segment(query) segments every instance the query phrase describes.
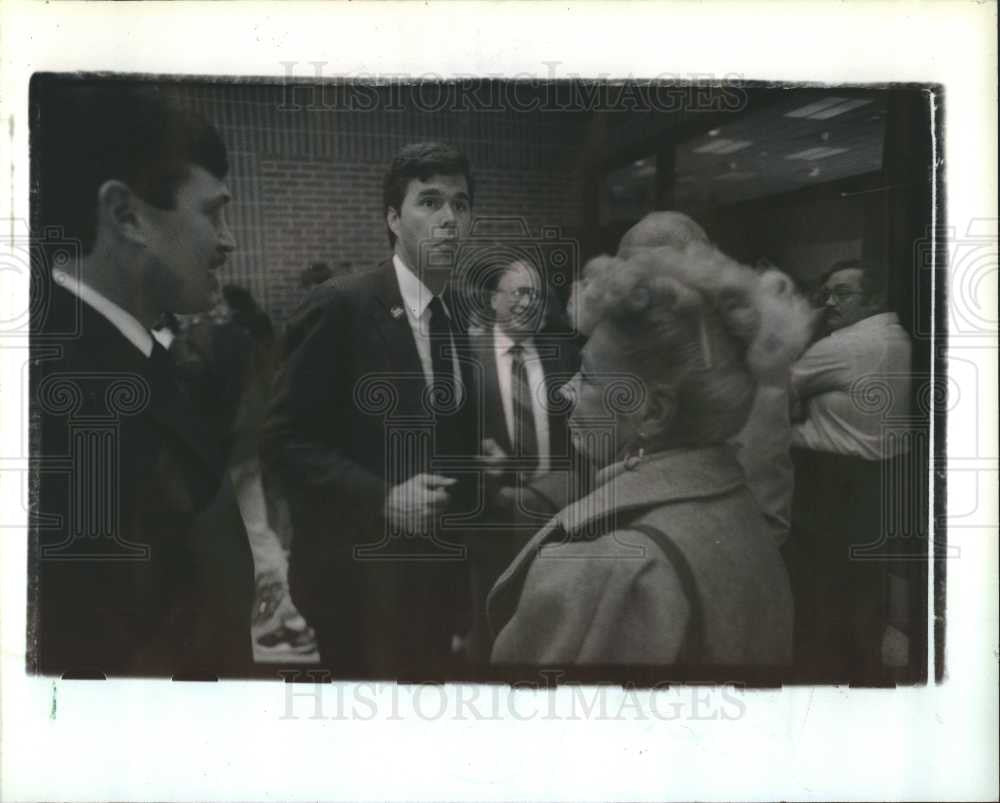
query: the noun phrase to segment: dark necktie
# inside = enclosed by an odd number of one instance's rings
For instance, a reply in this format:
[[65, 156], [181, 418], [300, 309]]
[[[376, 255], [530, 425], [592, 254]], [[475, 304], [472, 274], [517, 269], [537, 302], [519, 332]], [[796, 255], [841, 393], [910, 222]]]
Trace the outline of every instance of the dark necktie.
[[453, 359], [452, 333], [450, 320], [439, 297], [434, 295], [429, 305], [430, 313], [430, 339], [433, 381], [433, 406], [436, 411], [447, 412], [454, 410], [457, 402]]
[[515, 455], [525, 466], [525, 476], [530, 476], [537, 466], [538, 450], [538, 441], [536, 433], [532, 400], [532, 390], [529, 384], [524, 360], [523, 349], [520, 345], [515, 345], [509, 350], [512, 358], [511, 369], [511, 391], [514, 431], [513, 443]]
[[153, 336], [153, 347], [150, 357], [150, 364], [153, 380], [160, 394], [172, 396], [178, 391], [178, 376], [174, 362], [168, 351], [157, 339]]

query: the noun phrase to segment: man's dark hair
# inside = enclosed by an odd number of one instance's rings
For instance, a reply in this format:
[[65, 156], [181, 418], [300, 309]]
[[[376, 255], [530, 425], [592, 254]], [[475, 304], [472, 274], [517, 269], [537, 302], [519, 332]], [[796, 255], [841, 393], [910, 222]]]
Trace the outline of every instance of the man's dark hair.
[[92, 250], [96, 237], [98, 189], [108, 180], [121, 180], [139, 197], [160, 209], [174, 208], [177, 188], [189, 175], [191, 165], [201, 166], [218, 179], [224, 179], [229, 168], [226, 148], [217, 130], [201, 116], [168, 99], [154, 86], [138, 86], [132, 82], [83, 80], [52, 76], [39, 76], [32, 83], [33, 128], [37, 135], [32, 153], [39, 180], [41, 222], [46, 226], [62, 226], [64, 236], [80, 240], [84, 254]]
[[[470, 200], [474, 198], [474, 183], [467, 157], [455, 146], [437, 142], [426, 142], [407, 145], [401, 148], [392, 161], [383, 180], [383, 217], [391, 207], [399, 212], [410, 182], [415, 179], [426, 181], [434, 175], [448, 176], [463, 175], [467, 182]], [[394, 247], [396, 238], [387, 225], [387, 231], [390, 247]]]
[[861, 290], [867, 300], [877, 300], [882, 303], [886, 303], [886, 279], [885, 272], [869, 262], [854, 258], [841, 260], [833, 264], [820, 278], [818, 287], [822, 287], [833, 274], [845, 270], [859, 270], [861, 274]]

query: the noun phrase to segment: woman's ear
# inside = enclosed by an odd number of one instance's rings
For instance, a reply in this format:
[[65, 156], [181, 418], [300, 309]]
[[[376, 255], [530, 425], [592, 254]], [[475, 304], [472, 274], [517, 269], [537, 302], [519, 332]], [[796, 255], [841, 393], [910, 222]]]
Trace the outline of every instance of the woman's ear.
[[672, 429], [677, 410], [677, 399], [676, 390], [670, 385], [660, 383], [650, 384], [640, 426], [640, 431], [647, 442], [660, 440]]
[[98, 190], [98, 227], [109, 231], [119, 238], [144, 246], [146, 242], [138, 206], [138, 199], [126, 184], [117, 180], [110, 180], [103, 183]]

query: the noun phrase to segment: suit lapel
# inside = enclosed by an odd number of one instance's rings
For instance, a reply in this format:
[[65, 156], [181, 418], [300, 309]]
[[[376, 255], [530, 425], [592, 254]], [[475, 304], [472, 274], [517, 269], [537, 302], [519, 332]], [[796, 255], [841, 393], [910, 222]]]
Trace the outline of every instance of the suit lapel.
[[400, 407], [395, 414], [412, 415], [425, 414], [419, 397], [426, 385], [422, 365], [400, 291], [393, 264], [391, 259], [386, 261], [376, 270], [374, 299], [370, 305], [369, 317], [385, 346], [383, 366], [392, 374], [391, 383], [400, 390]]
[[[76, 334], [66, 338], [65, 348], [76, 353], [67, 357], [76, 368], [106, 373], [111, 381], [116, 374], [136, 375], [149, 384], [150, 392], [148, 405], [143, 413], [149, 424], [183, 447], [190, 466], [198, 472], [197, 485], [205, 490], [198, 494], [211, 493], [224, 469], [224, 456], [216, 433], [207, 432], [187, 397], [181, 392], [178, 375], [155, 370], [153, 364], [108, 320], [67, 291], [56, 286], [53, 297], [53, 310], [62, 321], [75, 321]], [[132, 418], [127, 414], [121, 421], [127, 428]], [[59, 367], [52, 365], [48, 370], [59, 371]]]
[[394, 268], [391, 260], [387, 260], [377, 269], [378, 277], [375, 292], [376, 303], [372, 305], [372, 316], [377, 330], [385, 341], [389, 364], [395, 370], [406, 372], [422, 372], [422, 366], [396, 277]]

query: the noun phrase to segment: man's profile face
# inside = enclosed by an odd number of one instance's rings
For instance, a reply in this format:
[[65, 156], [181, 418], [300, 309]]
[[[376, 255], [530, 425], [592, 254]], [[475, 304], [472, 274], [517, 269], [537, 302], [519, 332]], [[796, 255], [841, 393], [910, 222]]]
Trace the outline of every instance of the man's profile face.
[[390, 207], [387, 212], [387, 224], [397, 239], [395, 249], [410, 269], [427, 282], [429, 275], [437, 273], [446, 280], [454, 266], [458, 240], [467, 234], [471, 221], [471, 201], [465, 175], [433, 175], [426, 181], [411, 179], [399, 210]]
[[147, 236], [147, 252], [150, 258], [146, 279], [151, 285], [151, 291], [165, 312], [192, 313], [209, 309], [215, 302], [219, 286], [215, 273], [225, 262], [235, 243], [225, 218], [225, 209], [231, 198], [225, 183], [200, 166], [192, 165], [188, 177], [177, 187], [175, 209], [163, 210], [141, 201], [140, 205]]
[[522, 262], [513, 262], [502, 275], [491, 298], [491, 304], [495, 314], [495, 320], [502, 330], [515, 341], [529, 337], [538, 331], [542, 315], [544, 302], [539, 275], [533, 268]]
[[834, 272], [827, 279], [823, 286], [820, 296], [828, 331], [832, 332], [849, 326], [880, 311], [881, 307], [877, 299], [869, 299], [863, 289], [863, 273], [861, 269], [850, 268]]

